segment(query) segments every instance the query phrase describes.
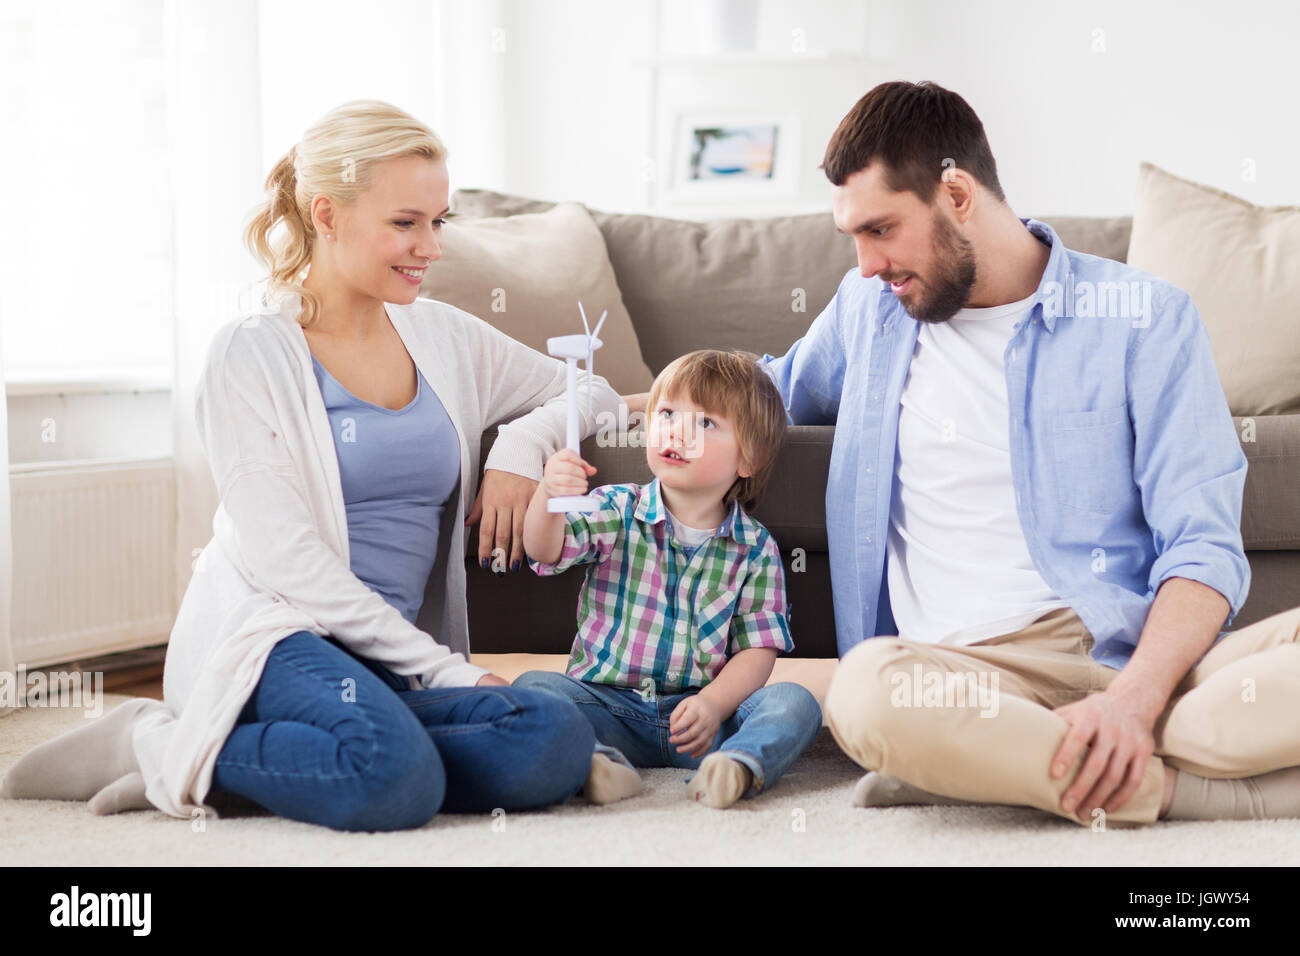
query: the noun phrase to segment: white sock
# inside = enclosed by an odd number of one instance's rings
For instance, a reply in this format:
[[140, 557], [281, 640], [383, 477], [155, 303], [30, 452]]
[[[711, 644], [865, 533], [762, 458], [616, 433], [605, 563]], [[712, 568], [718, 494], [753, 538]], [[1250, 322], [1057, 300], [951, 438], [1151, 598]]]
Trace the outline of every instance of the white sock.
[[130, 730], [136, 715], [156, 702], [146, 698], [137, 698], [123, 703], [85, 726], [59, 736], [36, 747], [18, 760], [0, 783], [0, 791], [10, 799], [35, 799], [89, 800], [106, 787], [140, 769], [134, 755]]
[[145, 796], [146, 786], [142, 774], [137, 771], [123, 777], [99, 791], [90, 801], [90, 809], [97, 815], [108, 815], [131, 810], [152, 809], [152, 805]]
[[853, 795], [853, 805], [861, 807], [881, 807], [915, 805], [974, 805], [974, 802], [935, 794], [916, 787], [900, 779], [872, 771], [863, 776], [856, 784]]
[[600, 753], [593, 753], [591, 760], [589, 774], [584, 785], [584, 796], [593, 804], [608, 804], [635, 795], [641, 789], [641, 779], [635, 769], [619, 763]]
[[1170, 807], [1162, 819], [1181, 820], [1273, 819], [1300, 817], [1300, 767], [1291, 767], [1252, 777], [1224, 779], [1202, 777], [1182, 771], [1177, 772]]
[[741, 798], [752, 787], [753, 775], [747, 766], [721, 753], [713, 753], [705, 757], [697, 772], [688, 785], [687, 794], [689, 798], [716, 808], [727, 808]]

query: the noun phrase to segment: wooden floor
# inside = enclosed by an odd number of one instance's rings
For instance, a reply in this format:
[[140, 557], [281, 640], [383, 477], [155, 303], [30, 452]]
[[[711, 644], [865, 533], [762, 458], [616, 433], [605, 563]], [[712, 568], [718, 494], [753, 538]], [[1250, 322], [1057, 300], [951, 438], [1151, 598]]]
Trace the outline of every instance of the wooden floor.
[[156, 666], [118, 672], [112, 675], [105, 675], [104, 688], [106, 692], [137, 697], [147, 697], [163, 700], [162, 665]]

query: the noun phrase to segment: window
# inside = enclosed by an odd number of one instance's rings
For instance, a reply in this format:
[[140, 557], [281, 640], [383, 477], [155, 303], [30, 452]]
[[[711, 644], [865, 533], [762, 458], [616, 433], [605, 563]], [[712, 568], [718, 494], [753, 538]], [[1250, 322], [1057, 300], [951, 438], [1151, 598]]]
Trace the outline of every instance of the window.
[[12, 0], [0, 6], [0, 127], [4, 132], [0, 201], [6, 224], [0, 232], [0, 306], [7, 381], [122, 377], [172, 377], [172, 220], [164, 94], [163, 0]]

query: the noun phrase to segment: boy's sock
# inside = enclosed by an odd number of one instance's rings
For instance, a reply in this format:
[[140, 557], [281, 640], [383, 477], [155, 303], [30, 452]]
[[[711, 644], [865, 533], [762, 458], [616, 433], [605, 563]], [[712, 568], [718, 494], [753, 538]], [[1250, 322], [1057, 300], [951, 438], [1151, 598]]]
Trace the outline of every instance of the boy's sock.
[[862, 777], [854, 788], [853, 805], [861, 807], [880, 807], [914, 805], [975, 805], [975, 802], [935, 794], [916, 787], [898, 778], [872, 771]]
[[641, 780], [636, 770], [628, 766], [619, 763], [600, 753], [593, 753], [591, 760], [589, 773], [584, 785], [584, 795], [592, 804], [608, 804], [634, 795], [640, 791]]
[[152, 809], [152, 805], [145, 796], [146, 786], [142, 774], [138, 771], [127, 775], [99, 791], [90, 801], [90, 809], [97, 815], [108, 815], [131, 810]]
[[752, 787], [753, 775], [747, 766], [721, 753], [713, 753], [705, 757], [697, 772], [688, 785], [687, 794], [689, 798], [716, 808], [726, 808], [742, 797]]
[[5, 796], [20, 799], [90, 800], [100, 791], [127, 775], [140, 770], [134, 755], [130, 730], [133, 720], [141, 710], [154, 704], [154, 700], [139, 698], [124, 703], [83, 727], [43, 743], [19, 759], [9, 770], [0, 786]]
[[1252, 777], [1227, 779], [1205, 778], [1182, 771], [1177, 772], [1169, 810], [1161, 819], [1176, 820], [1275, 819], [1300, 817], [1300, 767], [1291, 767]]

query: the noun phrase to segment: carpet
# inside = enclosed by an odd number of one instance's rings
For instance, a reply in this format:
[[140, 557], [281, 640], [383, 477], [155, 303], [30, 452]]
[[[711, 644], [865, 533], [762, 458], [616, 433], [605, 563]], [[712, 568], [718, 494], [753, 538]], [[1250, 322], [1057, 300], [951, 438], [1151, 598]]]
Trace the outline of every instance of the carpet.
[[[862, 809], [851, 806], [851, 789], [861, 773], [825, 731], [771, 791], [721, 812], [685, 799], [685, 770], [644, 770], [641, 795], [606, 807], [591, 806], [579, 797], [551, 810], [490, 816], [441, 815], [419, 830], [377, 834], [345, 833], [278, 818], [260, 810], [227, 811], [220, 819], [185, 821], [151, 810], [97, 818], [84, 803], [0, 799], [0, 860], [6, 865], [132, 866], [383, 865], [684, 864], [749, 865], [1197, 865], [1293, 865], [1300, 860], [1300, 821], [1177, 823], [1097, 832], [1031, 809], [998, 806]], [[0, 720], [0, 774], [32, 746], [80, 724], [82, 711], [69, 708], [27, 708]], [[119, 694], [105, 696], [105, 711], [127, 699]]]

